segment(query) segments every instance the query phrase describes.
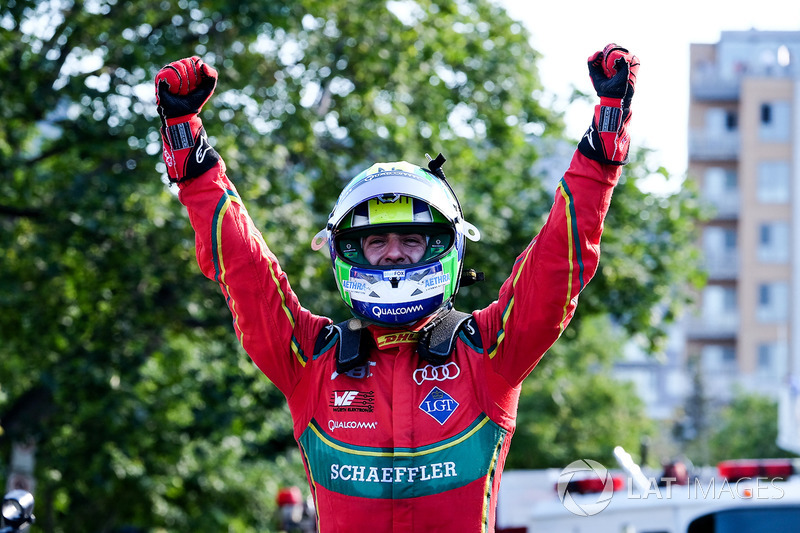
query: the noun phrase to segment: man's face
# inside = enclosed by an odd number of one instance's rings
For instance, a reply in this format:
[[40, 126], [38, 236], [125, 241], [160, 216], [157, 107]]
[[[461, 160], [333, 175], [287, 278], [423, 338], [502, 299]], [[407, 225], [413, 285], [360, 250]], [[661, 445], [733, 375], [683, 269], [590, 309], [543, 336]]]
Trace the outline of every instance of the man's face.
[[427, 239], [421, 234], [382, 233], [370, 235], [364, 238], [362, 245], [364, 256], [371, 265], [383, 266], [403, 264], [411, 264], [419, 262], [424, 255], [427, 245]]

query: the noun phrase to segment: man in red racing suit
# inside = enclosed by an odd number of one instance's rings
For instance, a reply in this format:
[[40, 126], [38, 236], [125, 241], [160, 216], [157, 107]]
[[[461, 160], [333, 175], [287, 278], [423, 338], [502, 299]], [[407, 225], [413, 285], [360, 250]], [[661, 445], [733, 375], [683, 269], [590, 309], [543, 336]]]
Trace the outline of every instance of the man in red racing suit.
[[[331, 321], [303, 309], [279, 264], [252, 221], [218, 154], [209, 146], [197, 113], [213, 91], [217, 73], [196, 57], [165, 66], [156, 79], [168, 170], [195, 230], [197, 259], [204, 275], [218, 282], [231, 312], [236, 335], [253, 361], [287, 398], [316, 508], [319, 531], [409, 532], [414, 531], [493, 531], [500, 478], [514, 430], [521, 383], [570, 322], [580, 293], [596, 271], [604, 219], [628, 149], [627, 128], [638, 60], [624, 49], [611, 45], [589, 58], [589, 72], [601, 98], [592, 123], [558, 186], [550, 213], [541, 231], [518, 257], [495, 302], [475, 312], [457, 334], [454, 350], [443, 364], [433, 365], [416, 355], [418, 333], [428, 318], [406, 327], [367, 326], [371, 347], [365, 364], [342, 373], [337, 371], [335, 342], [325, 343]], [[610, 128], [607, 123], [609, 114], [617, 116]]]

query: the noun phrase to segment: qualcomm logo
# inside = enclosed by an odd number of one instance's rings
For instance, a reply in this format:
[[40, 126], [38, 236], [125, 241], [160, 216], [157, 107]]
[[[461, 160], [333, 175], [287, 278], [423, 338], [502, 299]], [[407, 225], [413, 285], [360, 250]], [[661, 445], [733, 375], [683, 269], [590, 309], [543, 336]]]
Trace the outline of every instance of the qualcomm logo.
[[[590, 459], [574, 461], [561, 471], [558, 479], [557, 488], [558, 497], [566, 509], [577, 516], [592, 516], [598, 514], [609, 505], [614, 491], [613, 477], [603, 465]], [[596, 478], [602, 482], [602, 492], [598, 493], [593, 501], [587, 496], [583, 497], [579, 504], [570, 493], [570, 484], [576, 474], [582, 477]]]
[[377, 421], [366, 422], [364, 421], [343, 421], [329, 420], [328, 426], [330, 431], [333, 432], [337, 429], [376, 429], [377, 425]]
[[396, 316], [425, 311], [424, 310], [423, 306], [418, 304], [411, 306], [392, 308], [383, 308], [377, 305], [373, 306], [371, 310], [373, 315], [377, 318], [386, 315]]

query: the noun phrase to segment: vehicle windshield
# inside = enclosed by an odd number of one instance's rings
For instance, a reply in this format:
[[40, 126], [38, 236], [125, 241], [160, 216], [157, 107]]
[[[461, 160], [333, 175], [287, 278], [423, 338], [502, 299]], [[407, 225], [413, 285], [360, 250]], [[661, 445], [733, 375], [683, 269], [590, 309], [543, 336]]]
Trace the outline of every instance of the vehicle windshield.
[[738, 533], [759, 532], [782, 533], [796, 532], [800, 523], [800, 506], [771, 506], [767, 507], [752, 507], [719, 511], [697, 518], [689, 525], [687, 533]]

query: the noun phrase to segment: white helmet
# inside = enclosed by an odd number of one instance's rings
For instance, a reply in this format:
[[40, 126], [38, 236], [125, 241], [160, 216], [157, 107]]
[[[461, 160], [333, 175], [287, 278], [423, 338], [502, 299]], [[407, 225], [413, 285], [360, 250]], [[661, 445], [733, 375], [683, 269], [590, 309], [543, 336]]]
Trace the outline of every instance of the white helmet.
[[[343, 190], [329, 218], [327, 226], [315, 236], [311, 247], [318, 250], [327, 242], [340, 295], [356, 316], [371, 322], [386, 325], [410, 324], [437, 312], [451, 302], [459, 287], [464, 253], [464, 236], [476, 242], [481, 236], [476, 228], [464, 220], [459, 203], [439, 167], [445, 159], [440, 156], [436, 173], [406, 162], [377, 163], [353, 178]], [[390, 232], [423, 234], [427, 240], [426, 251], [418, 263], [386, 266], [371, 265], [364, 256], [361, 242], [369, 234]]]

